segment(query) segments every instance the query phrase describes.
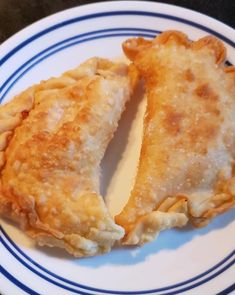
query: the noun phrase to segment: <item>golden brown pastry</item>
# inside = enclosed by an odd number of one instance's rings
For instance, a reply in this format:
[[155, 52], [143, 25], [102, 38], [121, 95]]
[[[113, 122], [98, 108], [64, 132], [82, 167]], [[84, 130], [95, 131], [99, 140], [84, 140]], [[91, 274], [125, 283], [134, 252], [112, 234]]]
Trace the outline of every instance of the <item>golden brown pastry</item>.
[[227, 52], [221, 41], [210, 35], [192, 43], [183, 33], [172, 31], [166, 31], [152, 41], [141, 38], [129, 39], [123, 45], [124, 53], [131, 59], [146, 82], [147, 106], [144, 122], [144, 131], [142, 145], [137, 174], [134, 186], [129, 199], [124, 209], [115, 219], [117, 223], [125, 228], [126, 233], [123, 244], [141, 244], [153, 240], [160, 231], [167, 228], [184, 226], [189, 219], [197, 226], [204, 226], [214, 217], [220, 213], [224, 212], [235, 205], [235, 177], [234, 173], [235, 147], [235, 67], [225, 68], [223, 62]]
[[117, 127], [120, 117], [131, 94], [137, 77], [133, 69], [123, 64], [116, 64], [104, 59], [94, 58], [89, 60], [77, 68], [65, 73], [60, 77], [50, 79], [28, 89], [7, 104], [0, 107], [1, 186], [0, 203], [0, 210], [1, 214], [18, 221], [30, 236], [36, 239], [39, 244], [64, 248], [69, 252], [77, 257], [93, 255], [109, 251], [114, 242], [124, 236], [124, 230], [114, 222], [110, 216], [102, 198], [99, 194], [99, 165], [107, 146]]

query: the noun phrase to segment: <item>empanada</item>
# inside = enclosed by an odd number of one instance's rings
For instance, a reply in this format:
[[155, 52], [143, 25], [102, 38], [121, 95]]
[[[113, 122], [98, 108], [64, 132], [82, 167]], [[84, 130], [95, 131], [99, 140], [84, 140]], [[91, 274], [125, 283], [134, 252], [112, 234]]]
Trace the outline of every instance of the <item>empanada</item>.
[[116, 64], [104, 59], [94, 58], [89, 60], [77, 68], [65, 73], [60, 77], [50, 79], [28, 89], [0, 108], [1, 189], [0, 200], [0, 210], [1, 214], [18, 221], [30, 236], [36, 239], [39, 244], [64, 248], [69, 252], [77, 257], [93, 255], [109, 251], [114, 242], [124, 236], [124, 230], [113, 221], [99, 192], [99, 166], [107, 146], [113, 135], [118, 125], [118, 121], [132, 92], [137, 76], [133, 68], [120, 63]]
[[224, 212], [235, 205], [235, 178], [234, 171], [235, 149], [235, 67], [225, 67], [223, 63], [227, 52], [221, 41], [210, 35], [192, 43], [182, 32], [168, 31], [163, 33], [151, 41], [141, 38], [129, 39], [123, 44], [123, 48], [128, 58], [132, 60], [146, 84], [147, 106], [144, 122], [144, 131], [137, 173], [134, 186], [129, 199], [124, 209], [115, 219], [117, 223], [125, 228], [126, 233], [123, 244], [141, 244], [153, 240], [161, 230], [172, 227], [180, 227], [185, 225], [189, 218], [195, 226], [204, 226], [214, 217], [220, 213]]

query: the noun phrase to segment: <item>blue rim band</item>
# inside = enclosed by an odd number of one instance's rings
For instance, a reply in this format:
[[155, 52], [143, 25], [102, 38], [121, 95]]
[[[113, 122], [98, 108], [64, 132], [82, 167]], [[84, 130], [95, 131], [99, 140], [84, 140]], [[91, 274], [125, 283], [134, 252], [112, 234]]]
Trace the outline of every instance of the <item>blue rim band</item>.
[[[3, 245], [8, 251], [12, 255], [23, 265], [29, 270], [31, 271], [48, 282], [53, 284], [57, 286], [72, 292], [77, 293], [83, 295], [87, 295], [90, 293], [83, 292], [79, 290], [74, 289], [66, 286], [54, 281], [50, 278], [45, 275], [44, 275], [33, 268], [22, 259], [6, 244], [4, 240], [0, 237], [0, 241]], [[30, 258], [29, 259], [32, 263], [32, 259]]]
[[[98, 291], [106, 291], [110, 292], [110, 290], [106, 290], [94, 288], [77, 283], [64, 278], [60, 276], [55, 274], [43, 267], [28, 256], [12, 241], [2, 227], [0, 225], [0, 230], [11, 245], [24, 257], [37, 267], [48, 274], [55, 277], [56, 278], [61, 280], [64, 282], [80, 288], [84, 288], [89, 290]], [[208, 274], [215, 270], [226, 263], [230, 258], [234, 257], [234, 262], [235, 260], [235, 250], [234, 250], [222, 260], [208, 270], [199, 275], [196, 276], [183, 282], [179, 283], [166, 287], [155, 289], [158, 291], [166, 291], [192, 282], [203, 277]], [[129, 293], [129, 292], [126, 294], [136, 294], [134, 293]], [[0, 239], [1, 241], [1, 236]]]
[[130, 15], [149, 16], [147, 17], [161, 18], [168, 19], [183, 23], [200, 29], [216, 36], [226, 42], [231, 46], [235, 47], [235, 42], [234, 42], [221, 34], [205, 26], [189, 20], [187, 19], [161, 13], [149, 12], [144, 11], [126, 10], [122, 10], [118, 11], [113, 11], [105, 12], [90, 14], [84, 16], [78, 17], [73, 18], [59, 23], [39, 32], [21, 43], [12, 50], [7, 54], [0, 60], [0, 66], [2, 65], [12, 56], [18, 51], [33, 41], [46, 34], [57, 29], [74, 23], [79, 22], [90, 19], [105, 17], [111, 16]]
[[233, 291], [235, 291], [235, 283], [233, 284], [222, 291], [216, 294], [219, 295], [225, 295], [232, 294]]
[[[104, 38], [119, 37], [136, 37], [140, 36], [148, 38], [152, 38], [156, 35], [154, 35], [143, 33], [142, 34], [141, 29], [139, 33], [120, 33], [100, 35], [96, 36], [90, 37], [80, 40], [81, 35], [78, 35], [77, 38], [78, 40], [68, 44], [67, 45], [63, 45], [64, 44], [68, 43], [72, 40], [76, 40], [76, 37], [69, 38], [62, 41], [49, 47], [38, 54], [31, 58], [22, 65], [8, 78], [7, 79], [0, 88], [0, 94], [5, 87], [11, 82], [11, 83], [0, 97], [0, 104], [10, 90], [18, 80], [24, 76], [27, 72], [42, 61], [54, 54], [59, 52], [72, 46], [91, 41]], [[14, 79], [17, 74], [24, 68], [27, 67], [16, 79]], [[95, 34], [93, 33], [95, 32], [90, 32], [85, 35]], [[106, 32], [113, 31], [113, 29], [109, 30], [106, 30]], [[37, 60], [39, 56], [43, 56], [41, 58]], [[32, 65], [31, 63], [35, 60], [36, 60]], [[62, 45], [64, 46], [62, 46], [58, 48], [57, 47], [61, 45]], [[157, 34], [160, 31], [156, 31]], [[31, 65], [28, 68], [27, 65]], [[137, 29], [133, 30], [137, 31]], [[52, 51], [50, 50], [55, 49]], [[117, 31], [116, 28], [115, 31]], [[48, 54], [46, 53], [49, 52]]]
[[[153, 38], [156, 34], [158, 34], [162, 32], [160, 31], [148, 29], [136, 28], [132, 28], [128, 27], [124, 28], [120, 27], [120, 28], [105, 29], [101, 30], [97, 30], [77, 35], [74, 36], [63, 40], [54, 44], [43, 50], [36, 55], [31, 58], [26, 62], [19, 67], [18, 68], [9, 78], [7, 78], [0, 88], [0, 93], [2, 92], [5, 87], [19, 71], [30, 63], [38, 57], [41, 56], [47, 52], [60, 46], [71, 41], [75, 41], [78, 39], [92, 35], [107, 33], [114, 32], [122, 32], [122, 31], [126, 32], [128, 31], [133, 32], [134, 36], [140, 36]], [[154, 35], [150, 35], [150, 34], [154, 34]], [[134, 33], [137, 32], [136, 34]]]
[[[133, 295], [150, 294], [158, 292], [168, 291], [167, 294], [178, 294], [185, 291], [189, 290], [203, 284], [209, 281], [217, 276], [235, 264], [235, 251], [233, 251], [226, 257], [221, 261], [211, 268], [205, 272], [193, 278], [183, 282], [167, 287], [149, 290], [135, 291], [117, 291], [101, 289], [91, 287], [76, 283], [61, 277], [47, 270], [25, 254], [9, 237], [1, 226], [0, 228], [1, 231], [10, 244], [25, 258], [41, 270], [50, 275], [64, 282], [76, 287], [87, 290], [95, 292], [100, 292], [108, 294], [128, 294]], [[43, 274], [39, 272], [29, 265], [13, 251], [0, 236], [0, 240], [4, 247], [23, 265], [31, 271], [51, 283], [67, 290], [78, 294], [85, 295], [90, 294], [80, 290], [77, 290], [61, 284], [47, 277]], [[222, 266], [217, 272], [212, 274], [208, 277], [204, 279], [189, 286], [176, 290], [171, 291], [171, 289], [177, 288], [183, 286], [207, 275], [217, 269]], [[229, 263], [224, 266], [223, 265], [231, 258], [233, 258]]]
[[[85, 15], [85, 16], [73, 18], [50, 27], [34, 35], [21, 43], [3, 57], [0, 61], [0, 66], [2, 65], [18, 51], [40, 37], [52, 31], [73, 23], [89, 19], [102, 17], [124, 15], [138, 15], [168, 19], [184, 23], [195, 27], [201, 29], [218, 37], [232, 46], [235, 47], [235, 43], [219, 33], [204, 26], [188, 20], [181, 18], [169, 15], [158, 13], [139, 11], [116, 11], [114, 12], [108, 12]], [[193, 282], [197, 279], [201, 278], [224, 264], [229, 259], [235, 255], [234, 251], [220, 262], [205, 272], [193, 278], [181, 283], [167, 287], [158, 289], [135, 292], [129, 291], [118, 291], [104, 290], [81, 285], [61, 277], [40, 266], [40, 265], [29, 257], [21, 250], [11, 240], [5, 232], [5, 236], [14, 248], [23, 255], [23, 256], [37, 267], [42, 270], [58, 279], [77, 287], [96, 292], [100, 292], [112, 294], [148, 294], [162, 291], [166, 291]], [[125, 29], [133, 31], [133, 33], [113, 34], [101, 36], [96, 36], [68, 44], [44, 56], [33, 64], [25, 71], [11, 84], [8, 90], [28, 71], [34, 66], [51, 55], [70, 46], [80, 43], [100, 38], [119, 36], [133, 36], [140, 35], [148, 37], [154, 37], [145, 33], [157, 33], [157, 31], [145, 29], [129, 28], [110, 29], [112, 30], [121, 30], [125, 31]], [[179, 290], [167, 292], [167, 294], [177, 294], [189, 290], [202, 284], [216, 277], [235, 263], [235, 258], [231, 262], [209, 277], [199, 282]], [[7, 246], [9, 251], [14, 255], [17, 260], [24, 264], [27, 268], [31, 268], [33, 272], [38, 272], [23, 261], [11, 248]], [[62, 288], [69, 288], [67, 290], [81, 294], [89, 294], [68, 287], [56, 282], [57, 285]], [[1, 91], [10, 82], [12, 78], [19, 73], [22, 68], [21, 66], [2, 86]], [[25, 286], [13, 277], [5, 270], [5, 274], [9, 274], [8, 278], [17, 285], [17, 281], [23, 286]], [[41, 51], [39, 54], [26, 62], [29, 64], [39, 56], [45, 53]], [[92, 32], [92, 34], [101, 33], [106, 30], [100, 30], [96, 32]], [[88, 36], [90, 33], [81, 34], [80, 37]], [[143, 32], [134, 34], [134, 30]], [[43, 275], [45, 280], [49, 281], [49, 279]], [[50, 280], [51, 283], [55, 284], [55, 281]], [[60, 41], [57, 45], [62, 45]], [[33, 295], [38, 293], [29, 293]], [[73, 41], [72, 37], [69, 41]], [[45, 51], [50, 51], [50, 48]], [[1, 238], [2, 242], [6, 244]], [[73, 37], [77, 39], [77, 36]], [[41, 272], [39, 276], [42, 276]]]
[[30, 288], [23, 284], [19, 281], [6, 270], [0, 265], [0, 273], [1, 273], [10, 281], [21, 289], [27, 293], [31, 295], [40, 295], [40, 294], [34, 291]]

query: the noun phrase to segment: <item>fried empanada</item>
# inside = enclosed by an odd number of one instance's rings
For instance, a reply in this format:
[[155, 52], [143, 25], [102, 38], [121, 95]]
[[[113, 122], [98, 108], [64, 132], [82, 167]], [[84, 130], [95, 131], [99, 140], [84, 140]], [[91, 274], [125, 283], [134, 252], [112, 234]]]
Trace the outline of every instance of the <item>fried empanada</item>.
[[117, 223], [125, 228], [126, 233], [123, 244], [142, 244], [153, 240], [162, 229], [184, 226], [190, 219], [195, 226], [204, 226], [215, 216], [227, 210], [235, 205], [235, 176], [234, 172], [235, 144], [235, 67], [225, 67], [223, 62], [226, 56], [226, 50], [221, 41], [211, 36], [207, 36], [192, 43], [185, 34], [175, 31], [166, 31], [151, 41], [140, 38], [130, 39], [123, 43], [124, 51], [128, 58], [132, 60], [145, 82], [147, 101], [147, 107], [144, 122], [144, 131], [137, 173], [134, 186], [129, 199], [124, 209], [115, 219]]
[[104, 59], [94, 58], [89, 60], [77, 68], [65, 73], [60, 77], [50, 79], [28, 89], [8, 103], [0, 107], [0, 122], [1, 176], [0, 209], [1, 214], [18, 221], [29, 235], [34, 238], [41, 245], [55, 246], [64, 248], [76, 257], [89, 256], [109, 251], [114, 242], [120, 239], [125, 234], [123, 228], [117, 225], [111, 217], [99, 192], [99, 166], [107, 146], [113, 135], [118, 125], [118, 121], [132, 92], [137, 77], [134, 69], [120, 63], [116, 64]]

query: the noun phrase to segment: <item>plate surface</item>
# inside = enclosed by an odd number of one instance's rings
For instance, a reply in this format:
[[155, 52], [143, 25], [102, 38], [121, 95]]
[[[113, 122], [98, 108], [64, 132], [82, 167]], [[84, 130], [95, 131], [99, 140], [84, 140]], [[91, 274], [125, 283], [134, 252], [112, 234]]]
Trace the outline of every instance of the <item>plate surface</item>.
[[[169, 230], [161, 233], [157, 240], [141, 248], [115, 249], [106, 255], [84, 259], [74, 259], [62, 251], [55, 249], [39, 248], [16, 227], [11, 223], [1, 220], [0, 245], [0, 293], [5, 294], [58, 294], [168, 294], [214, 294], [224, 290], [232, 290], [235, 276], [235, 241], [234, 237], [235, 227], [235, 209], [215, 219], [207, 228], [193, 229], [189, 226], [181, 230]], [[30, 26], [12, 37], [0, 46], [0, 101], [5, 102], [30, 85], [59, 74], [66, 70], [74, 67], [89, 57], [98, 56], [116, 59], [122, 59], [121, 42], [131, 36], [143, 36], [150, 39], [160, 32], [169, 29], [176, 29], [185, 32], [193, 40], [208, 34], [214, 34], [225, 42], [227, 49], [229, 62], [235, 64], [235, 30], [209, 17], [186, 9], [159, 3], [118, 1], [87, 5], [67, 10], [44, 19]], [[128, 106], [120, 122], [119, 128], [108, 149], [102, 164], [102, 192], [113, 215], [120, 211], [128, 197], [135, 174], [137, 161], [140, 148], [145, 100], [140, 94]]]

